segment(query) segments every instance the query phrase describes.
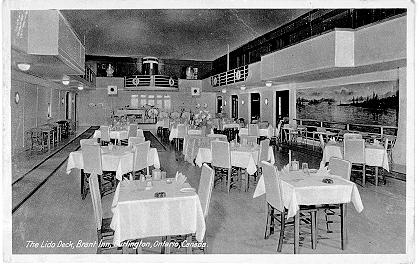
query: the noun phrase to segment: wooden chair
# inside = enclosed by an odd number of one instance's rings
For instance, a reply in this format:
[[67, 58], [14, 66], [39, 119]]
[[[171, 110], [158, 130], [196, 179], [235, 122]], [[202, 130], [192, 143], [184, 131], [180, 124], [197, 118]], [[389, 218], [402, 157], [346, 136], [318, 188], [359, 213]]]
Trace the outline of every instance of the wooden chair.
[[92, 138], [90, 139], [81, 139], [80, 142], [80, 146], [83, 147], [83, 145], [99, 145], [99, 142], [98, 144], [97, 139]]
[[[351, 162], [349, 161], [334, 157], [330, 157], [329, 162], [328, 169], [330, 169], [330, 174], [339, 176], [346, 180], [350, 181], [351, 172], [352, 166]], [[330, 204], [328, 205], [322, 205], [325, 209], [325, 213], [327, 233], [333, 233], [330, 229], [330, 224], [335, 222], [330, 219], [333, 216], [337, 215], [336, 212], [337, 210], [341, 209], [340, 205], [334, 204]], [[339, 216], [341, 216], [342, 212], [340, 210]], [[343, 230], [341, 230], [341, 234], [343, 237]]]
[[178, 132], [178, 135], [176, 139], [175, 137], [175, 146], [177, 150], [180, 150], [180, 141], [184, 141], [187, 134], [187, 129], [185, 124], [178, 124], [177, 128]]
[[215, 170], [217, 168], [221, 170], [221, 172], [226, 171], [227, 171], [227, 192], [229, 195], [232, 182], [232, 173], [231, 156], [230, 145], [228, 142], [218, 141], [212, 141], [211, 143], [211, 147], [212, 161], [211, 163]]
[[343, 139], [345, 140], [350, 139], [362, 139], [362, 135], [358, 133], [344, 133], [343, 135]]
[[142, 171], [140, 170], [146, 169], [146, 174], [149, 175], [148, 156], [148, 155], [150, 148], [150, 141], [146, 141], [146, 142], [133, 145], [134, 149], [133, 170], [133, 178], [135, 179], [137, 170], [138, 171]]
[[240, 138], [240, 144], [243, 145], [256, 145], [257, 143], [257, 141], [258, 137], [256, 136], [242, 135]]
[[129, 124], [128, 131], [128, 137], [127, 139], [121, 140], [121, 144], [127, 145], [128, 143], [129, 138], [132, 137], [136, 137], [137, 135], [137, 124]]
[[[105, 250], [117, 249], [122, 251], [122, 247], [116, 248], [118, 247], [109, 247], [113, 245], [113, 240], [114, 231], [110, 228], [111, 218], [103, 218], [103, 212], [101, 200], [101, 194], [100, 192], [98, 175], [91, 173], [88, 179], [88, 182], [92, 201], [96, 227], [97, 233], [97, 243], [98, 245], [97, 250], [97, 254], [101, 254]], [[103, 243], [99, 245], [99, 242]]]
[[249, 136], [253, 136], [257, 137], [257, 140], [259, 140], [259, 125], [257, 124], [249, 124], [248, 134]]
[[145, 142], [145, 138], [143, 137], [129, 137], [128, 140], [128, 145], [129, 147], [133, 147], [133, 145], [143, 143]]
[[[365, 186], [366, 177], [365, 168], [366, 170], [365, 157], [365, 141], [362, 139], [344, 139], [344, 159], [351, 162], [352, 164], [353, 165], [362, 166], [362, 186]], [[352, 169], [353, 171], [353, 166]]]
[[99, 145], [83, 144], [81, 148], [82, 149], [83, 165], [83, 174], [84, 178], [82, 178], [82, 199], [84, 199], [87, 194], [88, 188], [88, 182], [87, 176], [90, 174], [94, 174], [98, 175], [99, 180], [100, 192], [102, 196], [106, 195], [112, 192], [114, 188], [115, 184], [115, 177], [114, 173], [110, 172], [104, 173], [102, 166], [102, 162], [101, 149]]
[[100, 129], [101, 134], [100, 141], [102, 145], [107, 145], [110, 141], [110, 127], [108, 126], [101, 126]]
[[[280, 235], [277, 248], [277, 252], [281, 253], [284, 239], [285, 225], [294, 224], [294, 217], [290, 222], [286, 223], [286, 217], [288, 210], [284, 207], [282, 189], [282, 183], [275, 166], [267, 162], [263, 161], [262, 163], [266, 194], [266, 200], [268, 208], [268, 212], [265, 230], [265, 239], [268, 239], [274, 232], [275, 220], [279, 222], [281, 226], [280, 231]], [[311, 245], [314, 249], [316, 245], [316, 233], [317, 229], [316, 225], [317, 211], [319, 210], [314, 207], [301, 205], [299, 212], [300, 216], [304, 217], [308, 214], [311, 216], [305, 220], [311, 224]], [[294, 243], [299, 245], [299, 234], [298, 238], [294, 238]]]

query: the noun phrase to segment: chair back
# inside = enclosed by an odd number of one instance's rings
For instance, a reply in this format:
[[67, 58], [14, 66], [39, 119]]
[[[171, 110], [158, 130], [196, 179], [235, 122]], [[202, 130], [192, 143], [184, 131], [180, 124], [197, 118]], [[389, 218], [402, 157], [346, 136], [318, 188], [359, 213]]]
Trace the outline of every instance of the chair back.
[[344, 140], [349, 139], [362, 139], [362, 135], [358, 133], [344, 133], [343, 136]]
[[213, 127], [219, 130], [221, 129], [220, 123], [220, 119], [216, 118], [214, 118], [213, 120], [212, 118], [212, 123]]
[[259, 166], [261, 166], [261, 162], [264, 161], [266, 161], [267, 163], [269, 156], [269, 146], [270, 142], [269, 139], [265, 139], [260, 142], [259, 159]]
[[96, 141], [98, 140], [93, 138], [91, 139], [81, 139], [80, 142], [80, 146], [83, 147], [83, 145], [98, 145], [100, 144]]
[[137, 129], [136, 136], [139, 137], [144, 137], [144, 133], [142, 129]]
[[317, 127], [317, 131], [320, 132], [326, 132], [327, 131], [325, 127]]
[[145, 142], [145, 138], [143, 137], [129, 137], [128, 140], [128, 146], [132, 146], [136, 144], [144, 143]]
[[83, 168], [85, 173], [95, 174], [102, 175], [102, 164], [101, 153], [101, 149], [99, 145], [93, 145], [85, 144], [82, 146]]
[[134, 150], [134, 154], [133, 171], [138, 171], [148, 167], [148, 155], [150, 147], [150, 141], [147, 141], [142, 143], [136, 144], [133, 145]]
[[386, 151], [388, 150], [389, 140], [386, 136], [385, 140], [384, 147]]
[[184, 119], [185, 119], [189, 120], [190, 118], [190, 112], [183, 112], [181, 117]]
[[178, 130], [178, 136], [176, 137], [181, 138], [185, 138], [187, 134], [187, 129], [185, 124], [178, 124], [177, 128]]
[[344, 139], [344, 159], [351, 162], [353, 164], [365, 164], [365, 141], [362, 139]]
[[214, 170], [210, 168], [207, 164], [203, 164], [201, 172], [201, 174], [198, 192], [198, 196], [200, 200], [201, 205], [204, 217], [205, 218], [207, 217], [209, 209], [214, 180]]
[[169, 129], [170, 125], [170, 121], [169, 118], [164, 118], [163, 121], [163, 128], [165, 128]]
[[277, 170], [276, 170], [275, 166], [263, 160], [262, 165], [262, 172], [264, 179], [266, 194], [266, 202], [270, 204], [271, 206], [280, 211], [284, 211], [284, 206], [282, 196], [281, 185], [280, 187], [281, 182], [280, 179], [277, 174]]
[[110, 142], [110, 127], [108, 126], [101, 126], [100, 129], [101, 133], [101, 137], [100, 139], [101, 141]]
[[259, 126], [259, 128], [263, 129], [267, 129], [269, 126], [269, 122], [267, 121], [262, 121], [264, 122], [260, 122], [258, 126]]
[[257, 138], [258, 138], [257, 136], [243, 135], [241, 136], [240, 137], [240, 144], [243, 145], [256, 145], [257, 143]]
[[128, 139], [129, 137], [133, 137], [137, 136], [137, 124], [129, 124], [128, 135]]
[[341, 177], [349, 181], [350, 179], [351, 172], [352, 166], [351, 162], [349, 161], [334, 157], [329, 158], [329, 162], [328, 169], [329, 167], [331, 175], [336, 175]]
[[258, 137], [259, 135], [259, 128], [258, 124], [249, 124], [249, 128], [248, 133], [249, 136], [254, 136]]
[[99, 186], [98, 178], [97, 174], [92, 173], [89, 177], [88, 182], [89, 180], [89, 187], [91, 195], [92, 200], [93, 208], [96, 224], [96, 228], [98, 231], [101, 230], [102, 226], [103, 212], [101, 201], [101, 196]]
[[231, 168], [231, 160], [230, 143], [222, 141], [212, 141], [211, 144], [212, 164], [212, 166], [223, 168]]

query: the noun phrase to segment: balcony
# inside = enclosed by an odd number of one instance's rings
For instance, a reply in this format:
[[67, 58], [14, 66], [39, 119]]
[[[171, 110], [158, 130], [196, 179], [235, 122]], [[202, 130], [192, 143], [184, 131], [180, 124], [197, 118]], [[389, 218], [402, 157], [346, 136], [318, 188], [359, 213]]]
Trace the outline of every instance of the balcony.
[[124, 88], [128, 90], [149, 90], [151, 86], [152, 88], [156, 88], [156, 90], [178, 90], [178, 79], [169, 76], [161, 75], [135, 75], [133, 76], [124, 77]]

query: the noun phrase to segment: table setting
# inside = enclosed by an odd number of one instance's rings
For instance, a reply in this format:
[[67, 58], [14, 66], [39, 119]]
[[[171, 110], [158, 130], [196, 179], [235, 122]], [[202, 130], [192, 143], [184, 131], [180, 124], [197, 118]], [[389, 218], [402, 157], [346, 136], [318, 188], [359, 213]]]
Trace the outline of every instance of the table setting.
[[113, 199], [112, 208], [113, 218], [112, 216], [111, 228], [115, 231], [114, 236], [114, 244], [118, 246], [125, 240], [130, 240], [152, 237], [178, 235], [196, 234], [196, 239], [202, 243], [205, 232], [205, 221], [199, 198], [195, 189], [191, 187], [187, 180], [186, 176], [178, 172], [174, 178], [148, 179], [144, 181], [140, 180], [124, 180], [118, 185]]

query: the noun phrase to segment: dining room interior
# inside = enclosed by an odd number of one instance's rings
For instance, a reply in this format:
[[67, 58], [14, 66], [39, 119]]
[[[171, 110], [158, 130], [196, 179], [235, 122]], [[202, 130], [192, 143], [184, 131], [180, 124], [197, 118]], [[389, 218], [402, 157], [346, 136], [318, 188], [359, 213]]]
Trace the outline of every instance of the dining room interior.
[[413, 122], [408, 107], [410, 93], [413, 89], [408, 48], [409, 11], [407, 2], [397, 8], [360, 8], [180, 9], [11, 9], [9, 15], [10, 50], [8, 114], [9, 135], [10, 181], [11, 255], [30, 254], [137, 254], [141, 256], [155, 254], [272, 254], [279, 256], [299, 254], [409, 254], [411, 249], [410, 231], [413, 179], [410, 155], [413, 143], [408, 139]]

